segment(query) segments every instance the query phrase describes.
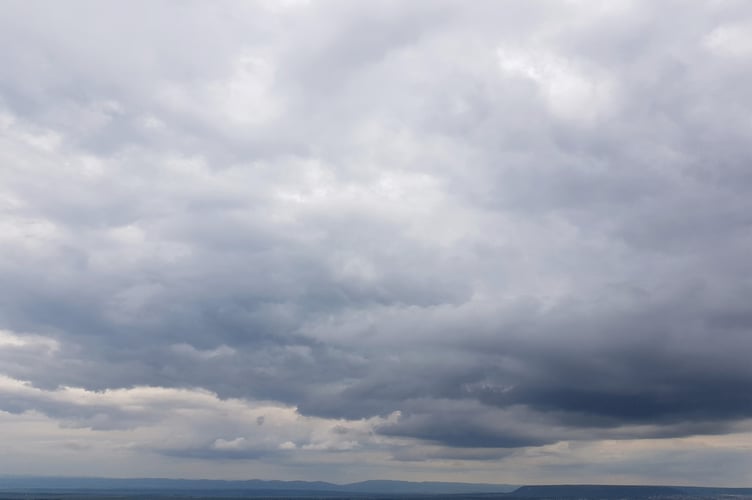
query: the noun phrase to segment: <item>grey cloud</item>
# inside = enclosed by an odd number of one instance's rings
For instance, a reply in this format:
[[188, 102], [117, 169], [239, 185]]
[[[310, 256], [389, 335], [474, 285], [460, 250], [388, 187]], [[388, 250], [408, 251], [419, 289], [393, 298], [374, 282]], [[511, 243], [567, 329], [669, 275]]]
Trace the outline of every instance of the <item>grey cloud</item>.
[[[61, 348], [40, 358], [30, 349], [0, 350], [0, 372], [49, 390], [66, 385], [98, 390], [144, 386], [204, 388], [226, 398], [266, 399], [296, 406], [302, 415], [357, 419], [401, 413], [402, 418], [376, 428], [378, 435], [448, 447], [419, 456], [498, 457], [510, 450], [584, 438], [627, 439], [723, 434], [752, 415], [748, 297], [750, 289], [750, 216], [748, 57], [713, 41], [719, 29], [752, 20], [750, 8], [742, 3], [683, 5], [676, 26], [665, 26], [678, 4], [643, 2], [595, 7], [555, 2], [404, 3], [271, 5], [138, 3], [129, 9], [83, 2], [47, 8], [8, 1], [0, 26], [0, 203], [2, 230], [0, 328], [52, 337]], [[114, 410], [53, 407], [37, 399], [0, 400], [0, 410], [19, 412], [32, 409], [81, 423], [106, 414], [110, 428], [127, 427], [134, 416]], [[256, 451], [214, 450], [200, 446], [162, 453], [197, 458], [254, 458]]]

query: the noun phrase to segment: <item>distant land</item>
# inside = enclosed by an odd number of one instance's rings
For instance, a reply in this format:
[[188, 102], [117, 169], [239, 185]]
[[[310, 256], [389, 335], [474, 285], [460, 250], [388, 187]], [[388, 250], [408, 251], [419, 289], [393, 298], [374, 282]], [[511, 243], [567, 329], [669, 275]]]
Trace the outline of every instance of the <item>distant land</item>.
[[652, 499], [713, 498], [717, 499], [752, 498], [752, 488], [685, 487], [681, 486], [597, 485], [551, 485], [519, 486], [504, 484], [375, 480], [344, 484], [315, 481], [247, 480], [228, 480], [143, 478], [123, 479], [111, 478], [40, 477], [24, 476], [0, 476], [0, 499], [39, 499], [70, 500], [78, 498], [92, 499], [157, 498], [184, 499], [213, 498], [358, 498], [429, 498], [444, 497], [452, 499], [501, 499], [505, 500], [522, 499]]

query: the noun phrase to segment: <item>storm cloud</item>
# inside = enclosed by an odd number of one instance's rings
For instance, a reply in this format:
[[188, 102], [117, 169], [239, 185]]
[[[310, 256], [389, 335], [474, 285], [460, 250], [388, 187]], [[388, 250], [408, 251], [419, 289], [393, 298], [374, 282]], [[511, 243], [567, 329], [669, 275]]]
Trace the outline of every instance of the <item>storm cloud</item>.
[[[180, 476], [198, 468], [217, 478], [247, 473], [227, 463], [255, 463], [257, 475], [340, 480], [380, 477], [528, 481], [532, 476], [515, 476], [515, 463], [534, 474], [583, 480], [695, 481], [704, 458], [736, 463], [751, 444], [752, 260], [752, 96], [752, 8], [747, 2], [364, 2], [294, 1], [277, 2], [2, 3], [0, 19], [0, 416], [30, 433], [49, 424], [47, 440], [22, 452], [39, 461], [41, 473], [78, 473], [60, 466], [61, 452], [95, 446], [120, 458], [102, 462], [100, 475], [143, 460], [158, 474]], [[697, 455], [663, 471], [636, 465], [670, 461], [677, 448]], [[750, 478], [739, 465], [721, 477], [740, 486]], [[622, 443], [625, 459], [611, 463], [613, 442]], [[183, 429], [174, 439], [153, 439], [171, 427]], [[348, 473], [334, 473], [334, 465], [355, 462]], [[24, 466], [0, 461], [12, 473]]]

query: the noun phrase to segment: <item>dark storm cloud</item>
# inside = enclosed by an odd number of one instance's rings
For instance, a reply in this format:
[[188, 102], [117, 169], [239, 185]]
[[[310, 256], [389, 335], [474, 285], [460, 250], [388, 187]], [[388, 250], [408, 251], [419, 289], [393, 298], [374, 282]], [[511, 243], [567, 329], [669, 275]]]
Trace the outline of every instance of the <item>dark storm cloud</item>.
[[440, 415], [424, 415], [424, 416], [408, 418], [396, 424], [387, 425], [378, 429], [380, 433], [387, 435], [412, 437], [436, 442], [450, 446], [469, 448], [514, 448], [528, 446], [538, 446], [552, 442], [540, 436], [528, 436], [520, 434], [515, 430], [511, 432], [507, 432], [494, 426], [488, 426], [478, 422], [474, 416], [467, 415], [466, 419], [457, 419], [452, 416]]
[[[505, 454], [484, 449], [534, 447], [566, 440], [674, 437], [731, 432], [736, 422], [752, 417], [749, 295], [752, 290], [749, 93], [752, 10], [744, 3], [681, 5], [670, 2], [589, 5], [576, 2], [358, 4], [327, 2], [307, 4], [138, 4], [132, 10], [81, 2], [46, 9], [8, 1], [0, 18], [1, 204], [3, 221], [0, 326], [22, 339], [27, 332], [57, 340], [58, 349], [39, 359], [28, 346], [0, 349], [0, 372], [47, 390], [68, 385], [96, 390], [150, 386], [203, 388], [226, 398], [266, 399], [295, 406], [302, 415], [355, 419], [400, 415], [375, 427], [375, 433], [455, 448], [429, 451], [419, 456], [495, 458]], [[17, 413], [29, 409], [91, 427], [124, 428], [137, 425], [140, 417], [115, 409], [52, 405], [43, 398], [0, 399], [0, 409]], [[211, 449], [211, 444], [162, 453], [195, 458], [257, 458], [259, 447]]]

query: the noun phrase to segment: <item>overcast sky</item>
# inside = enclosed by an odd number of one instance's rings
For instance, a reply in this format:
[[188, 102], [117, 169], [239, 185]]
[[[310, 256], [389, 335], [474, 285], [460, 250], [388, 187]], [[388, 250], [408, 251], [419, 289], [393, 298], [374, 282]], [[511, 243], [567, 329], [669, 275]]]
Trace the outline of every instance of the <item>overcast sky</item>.
[[376, 478], [523, 483], [577, 482], [752, 485], [752, 3], [745, 1], [476, 1], [34, 2], [5, 0], [0, 9], [0, 471], [23, 474], [356, 480]]

